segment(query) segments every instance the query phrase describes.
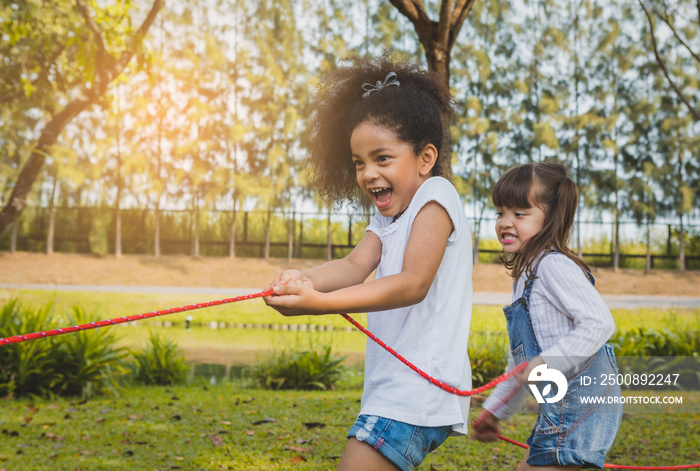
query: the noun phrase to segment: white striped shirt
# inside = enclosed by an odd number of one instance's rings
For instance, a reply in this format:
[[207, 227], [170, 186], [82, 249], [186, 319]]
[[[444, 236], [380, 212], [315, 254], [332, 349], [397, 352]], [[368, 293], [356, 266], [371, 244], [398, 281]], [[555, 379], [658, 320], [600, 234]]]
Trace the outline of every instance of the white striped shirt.
[[[567, 256], [554, 252], [544, 257], [539, 265], [530, 296], [530, 315], [535, 335], [542, 351], [540, 356], [549, 367], [554, 368], [566, 374], [572, 371], [600, 349], [615, 331], [615, 325], [610, 311], [600, 295], [581, 268]], [[517, 386], [517, 382], [512, 379], [497, 386], [484, 404], [484, 408], [491, 411], [497, 409], [494, 415], [500, 419], [506, 419], [519, 410], [528, 393], [523, 387], [504, 407], [498, 408], [511, 389]], [[523, 274], [514, 285], [513, 301], [521, 298], [527, 277]], [[515, 366], [512, 356], [509, 352], [507, 370]]]

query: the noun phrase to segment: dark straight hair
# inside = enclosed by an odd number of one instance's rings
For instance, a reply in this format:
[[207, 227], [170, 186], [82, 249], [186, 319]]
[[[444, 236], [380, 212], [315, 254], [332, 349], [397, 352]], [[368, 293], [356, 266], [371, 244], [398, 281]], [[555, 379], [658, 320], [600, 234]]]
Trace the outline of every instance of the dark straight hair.
[[568, 247], [570, 237], [578, 202], [578, 189], [574, 181], [568, 176], [566, 167], [557, 159], [548, 159], [542, 162], [521, 164], [508, 169], [501, 177], [492, 190], [492, 200], [496, 207], [520, 208], [525, 209], [537, 206], [545, 212], [543, 228], [526, 242], [521, 250], [514, 254], [501, 254], [500, 258], [514, 279], [518, 279], [524, 272], [529, 277], [533, 276], [533, 265], [543, 253], [556, 251], [566, 255], [586, 272], [590, 271], [588, 265], [572, 251]]

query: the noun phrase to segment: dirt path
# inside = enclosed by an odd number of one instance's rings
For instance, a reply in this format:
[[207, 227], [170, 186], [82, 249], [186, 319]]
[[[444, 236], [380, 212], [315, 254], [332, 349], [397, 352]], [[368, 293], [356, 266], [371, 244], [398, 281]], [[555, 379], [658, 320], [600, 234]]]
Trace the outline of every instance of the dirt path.
[[[323, 262], [318, 260], [304, 260], [236, 258], [232, 260], [227, 258], [177, 256], [164, 256], [157, 258], [152, 256], [126, 255], [121, 257], [55, 253], [49, 256], [44, 254], [21, 252], [13, 254], [0, 251], [0, 283], [62, 284], [81, 285], [176, 286], [221, 288], [230, 287], [260, 289], [264, 287], [285, 268], [309, 268]], [[681, 272], [666, 270], [656, 270], [648, 276], [637, 270], [624, 269], [616, 273], [608, 269], [594, 270], [599, 291], [603, 294], [630, 295], [700, 296], [700, 271]], [[495, 264], [479, 264], [474, 267], [474, 290], [478, 292], [510, 292], [511, 281], [502, 266]]]

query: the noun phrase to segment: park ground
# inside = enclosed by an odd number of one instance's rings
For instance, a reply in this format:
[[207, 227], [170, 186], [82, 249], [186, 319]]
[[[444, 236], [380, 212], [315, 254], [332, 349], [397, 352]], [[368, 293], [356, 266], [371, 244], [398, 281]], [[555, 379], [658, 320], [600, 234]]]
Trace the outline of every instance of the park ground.
[[[120, 257], [57, 253], [51, 254], [19, 252], [13, 254], [0, 251], [0, 283], [35, 284], [166, 286], [263, 289], [285, 268], [309, 268], [324, 262], [320, 260], [298, 259], [278, 259], [193, 257], [181, 255], [160, 256], [126, 255]], [[598, 289], [603, 294], [687, 296], [698, 296], [700, 292], [700, 271], [655, 270], [648, 274], [641, 270], [623, 269], [615, 272], [611, 269], [594, 269]], [[481, 263], [474, 267], [473, 278], [474, 290], [478, 292], [510, 292], [511, 280], [502, 265]]]
[[[345, 432], [357, 413], [361, 392], [357, 387], [321, 392], [252, 390], [236, 381], [213, 384], [199, 379], [184, 387], [128, 387], [117, 396], [108, 395], [84, 400], [72, 398], [48, 398], [0, 399], [0, 471], [40, 470], [55, 471], [135, 469], [325, 470], [334, 469], [345, 442]], [[260, 259], [125, 255], [121, 257], [72, 254], [0, 253], [0, 283], [14, 284], [164, 286], [261, 289], [286, 267], [306, 268], [319, 264], [319, 260]], [[677, 413], [670, 409], [662, 413], [626, 413], [619, 435], [608, 457], [611, 463], [649, 466], [676, 465], [700, 462], [700, 438], [697, 413]], [[198, 330], [194, 339], [183, 329], [162, 329], [183, 346], [189, 361], [205, 362], [234, 357], [248, 362], [256, 358], [252, 348], [246, 357], [244, 348], [230, 345], [247, 341], [259, 347], [263, 340], [291, 339], [296, 333], [254, 329]], [[419, 468], [426, 471], [515, 469], [523, 450], [502, 441], [484, 445], [466, 437], [451, 438]], [[634, 295], [698, 296], [700, 272], [660, 270], [645, 275], [643, 271], [594, 269], [601, 294]], [[40, 305], [48, 300], [64, 306], [76, 302], [90, 306], [111, 306], [99, 314], [144, 312], [147, 306], [170, 306], [192, 301], [190, 295], [53, 292], [10, 290], [0, 291], [0, 298], [19, 295], [23, 302]], [[696, 325], [699, 310], [642, 309], [613, 312], [621, 329], [642, 325], [658, 327], [672, 319], [678, 326]], [[221, 307], [196, 315], [210, 321], [233, 316], [243, 322], [283, 322], [287, 319], [266, 311], [258, 299], [248, 304]], [[478, 292], [509, 292], [511, 280], [499, 264], [480, 264], [474, 267], [474, 289]], [[482, 330], [504, 330], [499, 306], [475, 306], [473, 321]], [[504, 428], [504, 435], [525, 442], [535, 416], [528, 412], [516, 415]], [[349, 339], [339, 350], [356, 355], [359, 362], [364, 339], [359, 332], [332, 332], [339, 339]], [[123, 327], [131, 346], [145, 345], [151, 326], [141, 328]], [[699, 394], [689, 392], [685, 398], [697, 404]], [[480, 411], [476, 397], [471, 418]], [[343, 320], [326, 318], [318, 322], [335, 323]]]

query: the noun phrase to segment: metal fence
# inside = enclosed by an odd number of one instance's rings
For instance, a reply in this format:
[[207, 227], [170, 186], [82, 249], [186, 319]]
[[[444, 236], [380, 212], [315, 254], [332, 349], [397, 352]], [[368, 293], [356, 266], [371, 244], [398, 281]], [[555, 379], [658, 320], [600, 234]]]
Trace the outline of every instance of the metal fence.
[[[245, 211], [236, 213], [236, 232], [235, 255], [246, 257], [261, 257], [265, 255], [267, 222], [269, 216], [269, 256], [276, 257], [312, 258], [321, 259], [342, 257], [351, 251], [363, 236], [369, 219], [367, 215], [345, 213], [287, 212]], [[160, 254], [192, 254], [195, 241], [195, 226], [199, 220], [198, 253], [204, 256], [228, 256], [233, 213], [229, 211], [201, 210], [198, 219], [192, 210], [169, 210], [160, 212]], [[62, 208], [54, 210], [54, 251], [61, 252], [94, 253], [100, 254], [115, 253], [115, 212], [113, 208], [92, 207]], [[48, 208], [30, 207], [24, 211], [15, 231], [0, 239], [0, 250], [46, 252], [49, 223]], [[154, 254], [155, 211], [147, 209], [120, 210], [123, 254]], [[614, 254], [612, 221], [588, 220], [580, 223], [581, 248], [584, 259], [592, 266], [612, 267]], [[679, 259], [679, 227], [671, 222], [658, 222], [650, 225], [651, 251], [650, 260], [652, 268], [678, 269]], [[621, 221], [620, 226], [620, 267], [644, 268], [646, 263], [646, 226], [639, 227], [634, 221]], [[483, 262], [497, 261], [500, 246], [494, 236], [494, 218], [482, 218], [479, 225], [479, 260]], [[688, 224], [685, 228], [685, 263], [687, 269], [700, 269], [700, 225]], [[475, 218], [469, 218], [473, 231], [477, 224]], [[578, 250], [575, 233], [571, 249]]]

